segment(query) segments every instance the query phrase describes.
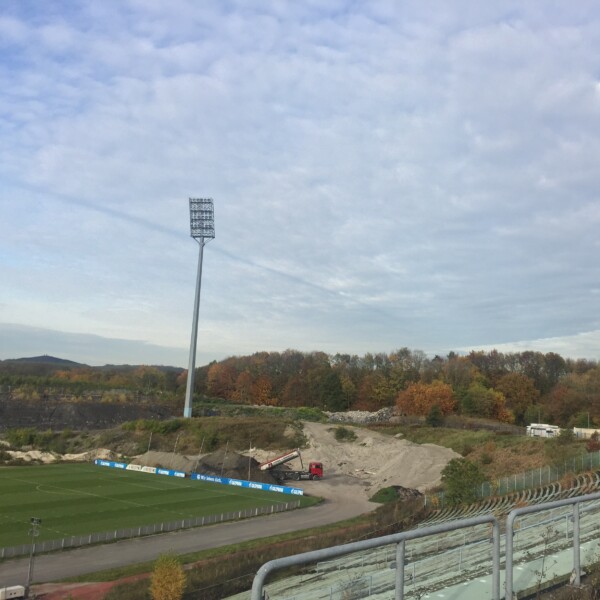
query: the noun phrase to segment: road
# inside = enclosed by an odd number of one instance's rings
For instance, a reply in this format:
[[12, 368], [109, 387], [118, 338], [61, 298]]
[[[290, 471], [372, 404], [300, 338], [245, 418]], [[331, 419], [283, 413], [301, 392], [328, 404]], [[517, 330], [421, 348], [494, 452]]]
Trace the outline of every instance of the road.
[[[366, 501], [362, 495], [356, 493], [356, 482], [347, 476], [333, 474], [328, 479], [318, 482], [305, 482], [301, 485], [308, 493], [326, 498], [322, 504], [310, 508], [234, 522], [129, 540], [39, 556], [35, 558], [33, 578], [34, 583], [51, 582], [121, 566], [151, 561], [167, 551], [183, 554], [224, 546], [250, 540], [321, 526], [353, 517], [374, 509], [377, 505]], [[29, 559], [23, 558], [0, 563], [0, 586], [21, 585], [26, 581]]]

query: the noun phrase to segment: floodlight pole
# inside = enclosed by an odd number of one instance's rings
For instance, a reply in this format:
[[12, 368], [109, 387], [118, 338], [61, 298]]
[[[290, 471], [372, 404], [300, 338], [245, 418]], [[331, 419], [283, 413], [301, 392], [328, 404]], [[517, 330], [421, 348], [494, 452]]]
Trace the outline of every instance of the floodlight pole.
[[192, 405], [194, 386], [196, 353], [201, 284], [204, 245], [214, 237], [214, 212], [212, 199], [190, 199], [190, 212], [191, 236], [199, 243], [199, 254], [194, 307], [189, 359], [184, 410], [183, 417], [188, 418], [192, 416]]

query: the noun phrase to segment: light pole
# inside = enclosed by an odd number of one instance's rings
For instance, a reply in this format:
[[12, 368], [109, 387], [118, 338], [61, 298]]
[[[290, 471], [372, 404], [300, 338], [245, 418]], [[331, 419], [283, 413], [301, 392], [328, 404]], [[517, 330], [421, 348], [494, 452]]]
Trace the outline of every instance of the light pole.
[[40, 535], [39, 529], [42, 522], [40, 518], [32, 517], [30, 520], [31, 527], [29, 531], [32, 539], [27, 580], [25, 588], [25, 597], [29, 599], [29, 594], [33, 573], [33, 568], [35, 549], [35, 538]]
[[186, 390], [184, 410], [183, 416], [187, 418], [191, 417], [192, 411], [192, 402], [194, 386], [195, 365], [200, 299], [203, 253], [204, 245], [215, 237], [214, 222], [214, 208], [212, 199], [197, 199], [189, 198], [191, 235], [199, 244], [199, 254], [194, 309]]

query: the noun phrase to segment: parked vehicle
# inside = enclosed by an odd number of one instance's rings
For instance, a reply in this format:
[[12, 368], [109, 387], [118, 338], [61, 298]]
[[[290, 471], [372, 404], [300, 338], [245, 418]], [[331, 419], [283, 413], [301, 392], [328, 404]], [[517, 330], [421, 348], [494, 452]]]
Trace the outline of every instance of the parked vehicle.
[[527, 434], [528, 436], [549, 438], [559, 436], [561, 431], [560, 427], [554, 425], [533, 423], [527, 427]]
[[[308, 471], [304, 469], [301, 454], [299, 448], [282, 455], [264, 462], [259, 465], [260, 470], [264, 471], [268, 471], [279, 481], [290, 480], [294, 480], [298, 481], [302, 479], [317, 480], [323, 478], [323, 464], [317, 461], [313, 461], [309, 463]], [[300, 459], [301, 470], [292, 470], [284, 468], [278, 468], [295, 459]]]
[[25, 598], [25, 589], [22, 585], [13, 586], [0, 588], [0, 600], [9, 600]]

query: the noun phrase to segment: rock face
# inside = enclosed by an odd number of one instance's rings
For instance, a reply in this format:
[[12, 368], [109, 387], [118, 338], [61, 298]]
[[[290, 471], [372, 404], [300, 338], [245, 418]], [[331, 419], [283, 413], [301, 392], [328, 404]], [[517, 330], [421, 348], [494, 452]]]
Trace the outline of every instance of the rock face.
[[34, 402], [1, 399], [0, 404], [0, 432], [10, 428], [31, 427], [41, 430], [51, 429], [55, 430], [70, 429], [79, 430], [112, 428], [126, 421], [138, 419], [164, 419], [170, 417], [170, 410], [163, 406], [146, 404], [87, 402], [78, 403], [72, 402], [59, 402], [42, 400]]

